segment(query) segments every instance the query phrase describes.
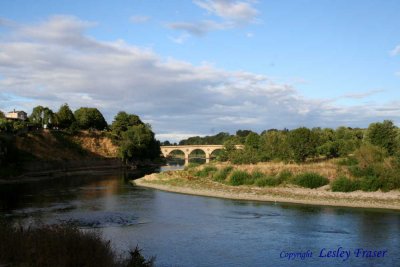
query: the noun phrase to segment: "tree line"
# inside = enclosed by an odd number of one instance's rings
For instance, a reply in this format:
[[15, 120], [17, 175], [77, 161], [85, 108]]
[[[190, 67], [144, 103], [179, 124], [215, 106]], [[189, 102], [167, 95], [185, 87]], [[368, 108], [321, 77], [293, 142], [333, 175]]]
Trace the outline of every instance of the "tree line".
[[[250, 130], [239, 130], [233, 135], [223, 132], [210, 136], [201, 137], [197, 136], [182, 140], [178, 143], [181, 145], [195, 145], [220, 144], [225, 146], [225, 150], [220, 154], [219, 159], [223, 161], [230, 161], [237, 164], [244, 163], [253, 163], [270, 160], [304, 162], [307, 160], [322, 158], [332, 158], [345, 157], [353, 153], [363, 145], [369, 145], [376, 146], [383, 149], [390, 156], [400, 154], [400, 130], [394, 125], [392, 121], [386, 120], [385, 121], [376, 123], [371, 123], [367, 129], [344, 127], [338, 127], [337, 129], [325, 128], [310, 128], [302, 127], [291, 130], [286, 129], [280, 130], [274, 129], [266, 130], [259, 134]], [[236, 144], [244, 144], [244, 149], [235, 149]]]
[[111, 124], [108, 125], [103, 115], [97, 108], [87, 107], [81, 107], [73, 112], [67, 103], [61, 105], [57, 112], [53, 112], [50, 108], [41, 106], [34, 107], [27, 121], [5, 119], [4, 113], [0, 112], [0, 133], [16, 133], [23, 129], [38, 129], [43, 128], [56, 129], [66, 134], [73, 135], [82, 130], [92, 130], [103, 131], [119, 148], [119, 157], [126, 162], [144, 159], [154, 159], [160, 157], [160, 143], [155, 139], [155, 135], [151, 128], [151, 125], [143, 122], [137, 115], [127, 113], [121, 110], [115, 117]]

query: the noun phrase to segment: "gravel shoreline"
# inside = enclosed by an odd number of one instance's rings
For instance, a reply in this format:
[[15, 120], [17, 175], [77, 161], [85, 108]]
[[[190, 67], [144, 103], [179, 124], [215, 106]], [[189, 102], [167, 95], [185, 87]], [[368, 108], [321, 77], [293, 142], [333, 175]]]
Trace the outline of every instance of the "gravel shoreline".
[[400, 210], [400, 190], [395, 190], [388, 192], [369, 192], [357, 191], [348, 193], [328, 191], [327, 187], [315, 189], [311, 189], [295, 187], [267, 187], [263, 188], [246, 186], [231, 186], [222, 184], [208, 180], [199, 182], [197, 181], [190, 181], [172, 176], [169, 178], [161, 177], [157, 174], [150, 174], [131, 182], [136, 185], [165, 191], [186, 194], [239, 200], [243, 200], [289, 203], [330, 206], [343, 207], [366, 208]]

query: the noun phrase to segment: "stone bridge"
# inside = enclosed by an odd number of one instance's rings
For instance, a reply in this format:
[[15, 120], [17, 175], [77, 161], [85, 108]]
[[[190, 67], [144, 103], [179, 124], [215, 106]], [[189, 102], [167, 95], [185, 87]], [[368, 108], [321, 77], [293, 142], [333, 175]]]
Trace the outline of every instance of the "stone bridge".
[[[164, 157], [166, 157], [173, 151], [178, 150], [183, 152], [185, 156], [185, 164], [186, 166], [189, 162], [189, 155], [195, 150], [200, 150], [204, 152], [205, 153], [206, 163], [209, 163], [211, 156], [212, 152], [219, 150], [224, 149], [224, 145], [178, 145], [176, 146], [161, 146], [161, 151]], [[238, 149], [242, 149], [244, 145], [236, 145], [237, 150]]]

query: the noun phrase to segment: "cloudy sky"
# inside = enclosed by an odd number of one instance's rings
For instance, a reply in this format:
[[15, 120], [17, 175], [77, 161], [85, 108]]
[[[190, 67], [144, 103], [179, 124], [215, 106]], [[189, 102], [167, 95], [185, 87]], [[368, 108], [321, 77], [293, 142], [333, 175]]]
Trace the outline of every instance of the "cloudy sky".
[[56, 110], [66, 102], [74, 109], [84, 106], [100, 108], [109, 123], [120, 109], [137, 114], [145, 121], [151, 124], [159, 139], [175, 141], [193, 135], [210, 135], [223, 131], [234, 132], [238, 129], [250, 129], [258, 132], [268, 128], [323, 127], [335, 127], [340, 126], [365, 127], [372, 122], [390, 119], [400, 125], [400, 0], [295, 0], [268, 1], [244, 0], [113, 0], [89, 0], [81, 1], [59, 0], [1, 0], [0, 5], [0, 110], [22, 109], [30, 113], [33, 107], [40, 104]]

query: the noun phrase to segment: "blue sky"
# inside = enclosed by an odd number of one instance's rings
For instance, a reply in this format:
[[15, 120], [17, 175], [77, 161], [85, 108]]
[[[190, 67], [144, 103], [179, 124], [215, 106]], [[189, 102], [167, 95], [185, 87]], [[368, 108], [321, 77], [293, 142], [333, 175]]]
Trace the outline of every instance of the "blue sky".
[[0, 109], [5, 111], [15, 108], [29, 111], [36, 105], [41, 104], [57, 110], [62, 103], [68, 102], [73, 109], [82, 106], [97, 106], [110, 122], [117, 111], [122, 109], [139, 115], [152, 125], [159, 138], [175, 140], [188, 136], [214, 134], [220, 131], [234, 132], [238, 129], [260, 130], [271, 128], [309, 126], [336, 127], [340, 125], [366, 127], [371, 122], [390, 119], [399, 125], [400, 97], [400, 33], [400, 1], [356, 0], [317, 1], [305, 0], [290, 1], [216, 0], [172, 1], [65, 1], [33, 1], [5, 0], [0, 2]]

